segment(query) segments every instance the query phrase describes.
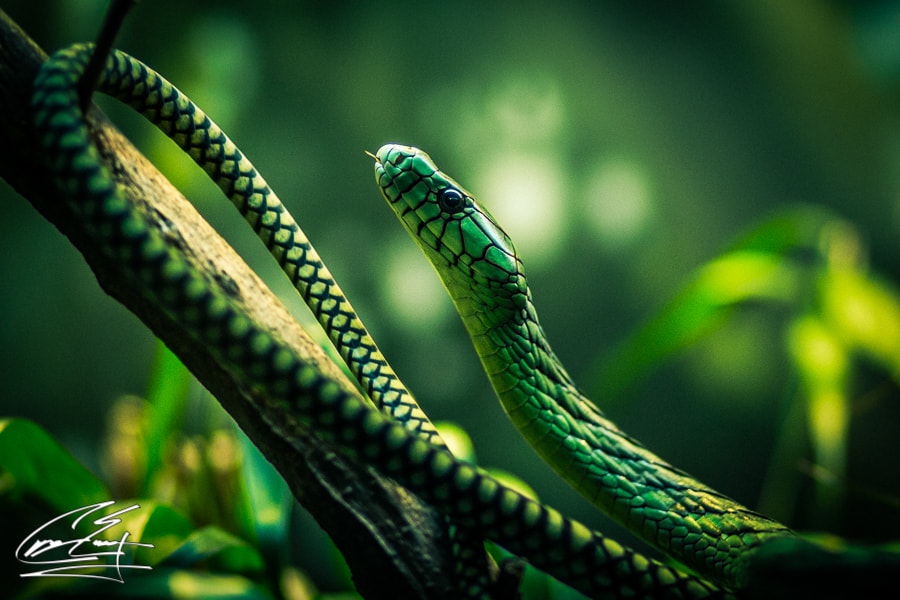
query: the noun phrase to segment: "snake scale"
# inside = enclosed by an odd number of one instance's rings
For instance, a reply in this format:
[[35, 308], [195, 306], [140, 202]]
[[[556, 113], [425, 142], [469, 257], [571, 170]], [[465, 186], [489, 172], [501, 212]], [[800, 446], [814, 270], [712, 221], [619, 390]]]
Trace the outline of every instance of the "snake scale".
[[[106, 69], [100, 82], [105, 92], [129, 105], [169, 136], [206, 172], [238, 210], [270, 252], [320, 323], [349, 369], [374, 403], [384, 412], [430, 443], [446, 447], [436, 429], [390, 366], [311, 243], [277, 196], [249, 161], [213, 121], [181, 92], [153, 70], [123, 54], [113, 54], [114, 67]], [[458, 573], [464, 587], [485, 590], [487, 585], [483, 548], [477, 540], [466, 540], [466, 534], [451, 527]], [[73, 74], [83, 72], [92, 56], [90, 46], [76, 45], [67, 58], [74, 67]]]
[[785, 526], [744, 507], [660, 459], [609, 421], [578, 389], [553, 352], [538, 321], [521, 262], [510, 238], [468, 191], [438, 169], [428, 155], [415, 148], [388, 144], [376, 154], [376, 179], [382, 193], [438, 273], [459, 312], [504, 409], [524, 437], [557, 472], [587, 499], [671, 556], [703, 574], [734, 585], [743, 569], [741, 556], [768, 538], [793, 535]]
[[[458, 183], [441, 173], [425, 153], [405, 146], [387, 145], [376, 154], [376, 179], [383, 194], [436, 269], [457, 306], [490, 379], [509, 416], [533, 446], [574, 487], [608, 513], [697, 574], [648, 558], [501, 484], [477, 467], [456, 459], [444, 446], [430, 422], [389, 366], [306, 237], [250, 162], [206, 115], [160, 75], [122, 52], [111, 52], [97, 89], [129, 104], [164, 131], [208, 173], [249, 222], [312, 309], [375, 406], [339, 389], [272, 335], [245, 317], [221, 284], [192, 269], [156, 226], [124, 200], [91, 139], [78, 103], [77, 84], [92, 52], [90, 44], [79, 44], [54, 54], [35, 80], [33, 103], [36, 139], [45, 152], [62, 196], [78, 217], [87, 233], [147, 295], [216, 356], [221, 364], [265, 392], [259, 408], [273, 430], [289, 441], [296, 425], [301, 422], [411, 490], [466, 530], [476, 531], [576, 589], [596, 598], [729, 598], [744, 581], [747, 557], [766, 540], [793, 540], [794, 534], [781, 524], [749, 510], [659, 459], [616, 427], [580, 393], [551, 350], [537, 319], [520, 261], [508, 236]], [[479, 585], [467, 590], [474, 596], [485, 596]]]

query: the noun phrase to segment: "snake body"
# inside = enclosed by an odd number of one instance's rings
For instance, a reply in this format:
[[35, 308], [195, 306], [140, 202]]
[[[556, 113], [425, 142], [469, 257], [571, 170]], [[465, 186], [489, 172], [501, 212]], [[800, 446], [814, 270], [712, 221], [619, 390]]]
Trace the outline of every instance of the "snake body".
[[[171, 83], [147, 66], [121, 53], [112, 53], [112, 65], [104, 73], [99, 90], [131, 106], [177, 143], [209, 176], [232, 202], [273, 256], [323, 327], [348, 367], [374, 402], [394, 418], [432, 443], [442, 443], [433, 425], [388, 363], [313, 246], [275, 193], [247, 158], [212, 120]], [[89, 47], [78, 46], [71, 56], [85, 60], [89, 57]]]
[[[427, 419], [396, 378], [344, 299], [333, 295], [338, 288], [302, 233], [249, 162], [205, 115], [155, 72], [121, 52], [112, 52], [100, 79], [99, 88], [135, 107], [168, 134], [210, 174], [256, 230], [321, 319], [329, 323], [335, 343], [385, 413], [328, 380], [275, 336], [246, 317], [223, 282], [193, 269], [155, 222], [125, 201], [91, 138], [78, 104], [77, 84], [90, 54], [90, 45], [77, 45], [53, 55], [36, 78], [33, 99], [35, 132], [62, 195], [88, 235], [147, 296], [209, 350], [223, 366], [261, 391], [257, 407], [272, 429], [289, 442], [300, 424], [309, 426], [345, 453], [369, 463], [466, 528], [474, 530], [593, 598], [730, 598], [726, 587], [644, 556], [501, 484], [476, 466], [457, 460], [430, 432]], [[463, 315], [490, 376], [514, 421], [580, 490], [685, 563], [729, 585], [743, 552], [768, 536], [790, 535], [784, 527], [739, 506], [658, 459], [618, 430], [582, 397], [550, 350], [537, 322], [519, 260], [508, 237], [460, 186], [439, 172], [423, 152], [391, 145], [379, 151], [376, 167], [379, 184], [406, 224], [435, 263]]]
[[[99, 90], [131, 106], [177, 143], [209, 176], [238, 210], [271, 253], [324, 329], [347, 366], [369, 397], [381, 410], [429, 443], [446, 447], [437, 430], [391, 367], [313, 246], [281, 201], [251, 163], [220, 128], [184, 94], [163, 77], [142, 63], [121, 52], [113, 52], [98, 84]], [[483, 546], [479, 541], [451, 526], [458, 576], [464, 588], [482, 590], [487, 588]], [[71, 78], [86, 67], [91, 55], [91, 46], [78, 44], [59, 56]]]
[[786, 526], [750, 510], [663, 461], [617, 427], [582, 394], [554, 354], [539, 323], [521, 261], [508, 235], [469, 192], [437, 168], [428, 155], [416, 148], [387, 144], [376, 153], [376, 181], [385, 198], [437, 271], [460, 314], [488, 376], [508, 416], [532, 446], [566, 480], [585, 497], [662, 551], [710, 578], [732, 585], [738, 583], [747, 553], [768, 539], [793, 536]]

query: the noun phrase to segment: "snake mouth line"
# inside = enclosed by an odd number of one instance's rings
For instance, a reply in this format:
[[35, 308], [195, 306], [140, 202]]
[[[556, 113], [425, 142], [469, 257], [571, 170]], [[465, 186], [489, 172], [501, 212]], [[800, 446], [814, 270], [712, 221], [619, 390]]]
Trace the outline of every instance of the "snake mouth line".
[[387, 194], [386, 190], [393, 182], [389, 182], [386, 186], [382, 184], [382, 179], [386, 174], [383, 160], [378, 156], [365, 149], [365, 154], [374, 159], [375, 163], [374, 171], [377, 185], [382, 189], [384, 197], [390, 199], [391, 204], [395, 201], [392, 196]]

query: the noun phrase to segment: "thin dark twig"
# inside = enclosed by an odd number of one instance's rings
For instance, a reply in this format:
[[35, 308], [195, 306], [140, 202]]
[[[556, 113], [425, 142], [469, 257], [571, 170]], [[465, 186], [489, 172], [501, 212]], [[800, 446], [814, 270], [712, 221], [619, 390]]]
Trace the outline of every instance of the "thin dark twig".
[[84, 113], [90, 104], [94, 89], [104, 66], [108, 55], [120, 30], [128, 11], [136, 4], [138, 0], [113, 0], [107, 13], [95, 44], [95, 49], [78, 86], [81, 108]]

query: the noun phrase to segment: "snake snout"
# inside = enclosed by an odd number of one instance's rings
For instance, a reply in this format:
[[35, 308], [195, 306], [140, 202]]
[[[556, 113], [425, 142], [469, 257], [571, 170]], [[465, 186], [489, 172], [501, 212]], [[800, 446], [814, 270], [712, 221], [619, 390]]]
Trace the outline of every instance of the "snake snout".
[[419, 151], [412, 147], [394, 143], [390, 143], [382, 146], [377, 152], [375, 156], [376, 161], [383, 164], [390, 164], [397, 165], [403, 161], [414, 156]]

